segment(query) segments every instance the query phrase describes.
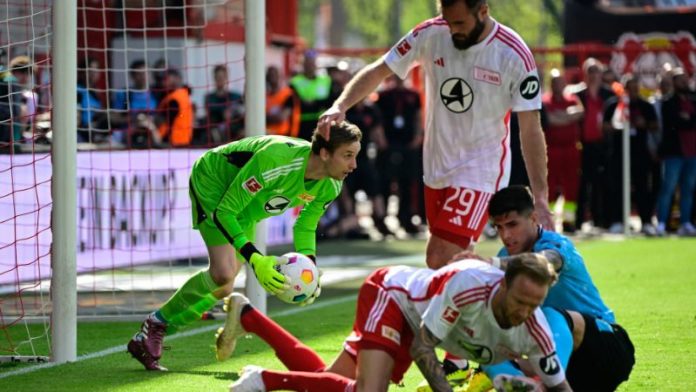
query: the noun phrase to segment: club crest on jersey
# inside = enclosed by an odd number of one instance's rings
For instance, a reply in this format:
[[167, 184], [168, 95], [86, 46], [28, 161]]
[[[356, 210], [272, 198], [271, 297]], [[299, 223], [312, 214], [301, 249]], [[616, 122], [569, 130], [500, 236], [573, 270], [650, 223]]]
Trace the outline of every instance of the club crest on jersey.
[[544, 357], [539, 360], [539, 364], [540, 368], [544, 373], [548, 375], [552, 375], [557, 374], [560, 370], [560, 365], [555, 352], [550, 355], [546, 357]]
[[304, 202], [308, 203], [314, 200], [315, 198], [316, 197], [308, 193], [303, 193], [299, 195], [298, 194], [298, 198]]
[[502, 82], [500, 73], [490, 70], [478, 67], [474, 67], [474, 79], [495, 85], [500, 86]]
[[440, 88], [440, 93], [441, 99], [446, 108], [452, 112], [457, 113], [463, 113], [470, 109], [474, 100], [474, 95], [471, 86], [464, 80], [460, 78], [451, 78], [443, 82]]
[[520, 88], [520, 93], [525, 99], [530, 100], [536, 97], [540, 90], [540, 86], [539, 79], [533, 75], [528, 77], [521, 83]]
[[283, 213], [287, 208], [290, 204], [290, 200], [283, 196], [273, 196], [264, 206], [264, 208], [267, 213], [273, 215], [279, 215]]
[[263, 187], [256, 179], [256, 178], [252, 176], [243, 183], [243, 188], [247, 190], [247, 192], [252, 193], [250, 194], [255, 194], [260, 191]]
[[382, 325], [381, 332], [382, 336], [394, 342], [399, 345], [401, 344], [400, 334], [397, 330], [391, 327], [384, 325]]
[[397, 46], [396, 49], [400, 56], [404, 56], [405, 55], [411, 50], [411, 46], [407, 40], [403, 39]]
[[459, 311], [449, 306], [447, 306], [443, 312], [441, 318], [442, 316], [442, 319], [451, 324], [455, 323], [460, 313]]

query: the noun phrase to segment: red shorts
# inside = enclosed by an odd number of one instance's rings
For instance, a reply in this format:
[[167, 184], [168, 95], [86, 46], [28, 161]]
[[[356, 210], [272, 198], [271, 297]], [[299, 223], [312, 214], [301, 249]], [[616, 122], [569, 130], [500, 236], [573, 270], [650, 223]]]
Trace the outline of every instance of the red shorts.
[[379, 268], [367, 277], [359, 291], [355, 322], [351, 334], [344, 343], [344, 348], [355, 360], [360, 350], [381, 350], [387, 352], [394, 360], [394, 367], [392, 372], [391, 379], [394, 383], [400, 383], [412, 362], [409, 350], [413, 340], [413, 332], [411, 328], [397, 304], [389, 296], [386, 290], [382, 289], [381, 284], [388, 268]]
[[426, 216], [431, 234], [458, 245], [464, 249], [468, 247], [470, 243], [477, 240], [481, 234], [488, 220], [488, 204], [492, 194], [463, 187], [450, 187], [442, 189], [435, 189], [425, 186], [425, 202]]

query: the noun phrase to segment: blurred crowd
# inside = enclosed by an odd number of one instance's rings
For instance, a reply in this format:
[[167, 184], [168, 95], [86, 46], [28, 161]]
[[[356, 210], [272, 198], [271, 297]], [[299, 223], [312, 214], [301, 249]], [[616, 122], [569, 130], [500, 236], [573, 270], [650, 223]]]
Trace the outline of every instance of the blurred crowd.
[[[595, 58], [582, 63], [582, 80], [572, 85], [562, 71], [552, 70], [543, 101], [542, 120], [548, 147], [549, 195], [559, 219], [558, 228], [570, 232], [581, 230], [623, 232], [623, 157], [622, 133], [630, 133], [630, 174], [631, 200], [641, 224], [634, 228], [650, 236], [665, 235], [669, 230], [685, 236], [696, 236], [696, 213], [693, 207], [696, 179], [696, 96], [692, 79], [682, 69], [666, 67], [659, 75], [659, 89], [645, 93], [638, 78], [629, 74], [619, 76]], [[244, 94], [229, 89], [228, 69], [223, 63], [210, 69], [214, 87], [205, 94], [203, 116], [197, 117], [198, 111], [180, 71], [167, 66], [163, 58], [150, 66], [143, 60], [133, 61], [129, 67], [129, 86], [110, 95], [98, 87], [105, 71], [97, 59], [85, 58], [78, 63], [77, 104], [78, 142], [115, 148], [162, 148], [218, 145], [244, 137]], [[418, 235], [423, 232], [422, 149], [424, 133], [421, 117], [421, 93], [393, 76], [374, 94], [348, 111], [347, 119], [362, 128], [366, 140], [358, 159], [358, 170], [347, 178], [344, 194], [321, 223], [324, 237], [361, 238]], [[344, 61], [319, 70], [316, 53], [309, 51], [295, 74], [285, 77], [279, 68], [270, 65], [266, 72], [267, 99], [266, 114], [268, 133], [309, 139], [321, 113], [334, 102], [352, 75]], [[11, 59], [0, 78], [0, 150], [5, 153], [26, 141], [50, 143], [50, 114], [45, 111], [48, 89], [32, 89], [33, 61], [25, 55]], [[512, 184], [526, 182], [513, 116], [511, 125], [513, 158]], [[364, 214], [373, 217], [366, 229]]]

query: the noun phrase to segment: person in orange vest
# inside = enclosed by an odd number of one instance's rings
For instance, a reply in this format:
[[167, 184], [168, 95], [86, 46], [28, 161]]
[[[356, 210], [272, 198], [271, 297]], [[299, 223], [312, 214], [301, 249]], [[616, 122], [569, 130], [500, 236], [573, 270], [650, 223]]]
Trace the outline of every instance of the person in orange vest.
[[281, 85], [281, 78], [279, 69], [275, 66], [269, 66], [267, 70], [266, 77], [267, 94], [266, 95], [266, 118], [268, 134], [298, 137], [300, 126], [300, 102], [298, 98], [290, 87], [286, 85]]
[[189, 89], [182, 85], [181, 75], [177, 69], [168, 69], [165, 74], [164, 83], [167, 93], [159, 104], [158, 109], [158, 115], [159, 133], [163, 142], [167, 142], [173, 146], [186, 146], [190, 145], [193, 134], [194, 110], [190, 95]]

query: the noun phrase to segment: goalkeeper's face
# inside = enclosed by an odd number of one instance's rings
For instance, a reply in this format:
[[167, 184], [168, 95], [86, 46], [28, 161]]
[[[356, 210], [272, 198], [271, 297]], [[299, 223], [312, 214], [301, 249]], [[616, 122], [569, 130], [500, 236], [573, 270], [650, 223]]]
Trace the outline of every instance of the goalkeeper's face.
[[355, 142], [341, 145], [332, 154], [325, 150], [322, 150], [322, 159], [325, 165], [326, 172], [330, 178], [338, 180], [344, 180], [347, 176], [349, 174], [357, 168], [356, 158], [361, 148], [360, 142]]
[[486, 25], [485, 21], [488, 10], [487, 5], [482, 5], [475, 10], [469, 9], [464, 1], [460, 1], [448, 7], [442, 9], [442, 17], [447, 21], [451, 33], [453, 45], [460, 50], [465, 50], [478, 43], [484, 30]]

